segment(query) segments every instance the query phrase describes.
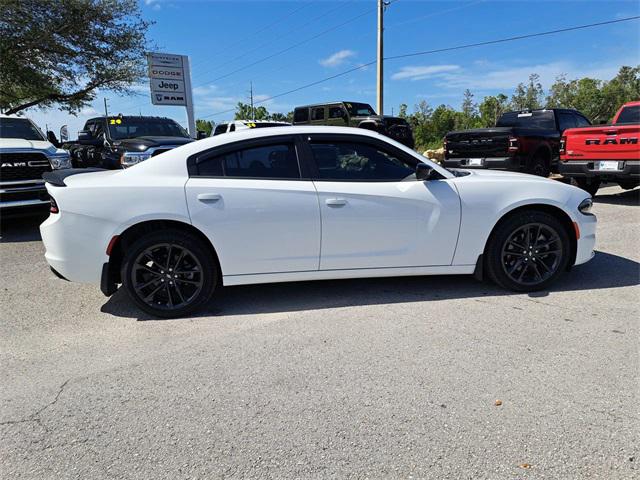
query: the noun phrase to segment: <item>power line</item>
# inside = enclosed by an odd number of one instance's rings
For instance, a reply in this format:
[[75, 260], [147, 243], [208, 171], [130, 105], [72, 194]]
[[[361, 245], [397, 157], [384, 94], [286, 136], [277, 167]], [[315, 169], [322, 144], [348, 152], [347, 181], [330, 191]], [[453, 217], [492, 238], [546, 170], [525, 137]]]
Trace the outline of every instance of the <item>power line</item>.
[[[416, 52], [385, 57], [384, 60], [391, 60], [412, 57], [476, 47], [503, 43], [537, 37], [545, 36], [572, 31], [619, 23], [640, 19], [640, 16], [632, 16], [619, 19], [582, 25], [547, 31], [498, 39], [431, 50]], [[293, 89], [265, 98], [255, 103], [258, 104], [263, 103], [320, 84], [365, 68], [376, 63], [376, 59], [347, 70]], [[235, 108], [200, 117], [207, 118], [235, 111]]]

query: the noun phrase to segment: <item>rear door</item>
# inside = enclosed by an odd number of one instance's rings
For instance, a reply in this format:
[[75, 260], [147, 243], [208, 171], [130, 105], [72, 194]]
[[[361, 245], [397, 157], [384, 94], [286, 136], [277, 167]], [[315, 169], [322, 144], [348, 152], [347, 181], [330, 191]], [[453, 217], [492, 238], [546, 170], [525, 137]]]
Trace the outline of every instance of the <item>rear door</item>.
[[219, 147], [192, 157], [188, 160], [190, 177], [186, 186], [186, 196], [192, 223], [209, 237], [217, 251], [224, 276], [318, 270], [320, 242], [320, 216], [317, 195], [312, 182], [298, 161], [299, 146], [293, 136], [277, 136]]
[[460, 203], [456, 189], [447, 180], [417, 181], [415, 175], [416, 158], [382, 141], [358, 135], [308, 135], [307, 154], [311, 160], [313, 176], [320, 204], [322, 223], [320, 270], [450, 265], [454, 254], [460, 222]]

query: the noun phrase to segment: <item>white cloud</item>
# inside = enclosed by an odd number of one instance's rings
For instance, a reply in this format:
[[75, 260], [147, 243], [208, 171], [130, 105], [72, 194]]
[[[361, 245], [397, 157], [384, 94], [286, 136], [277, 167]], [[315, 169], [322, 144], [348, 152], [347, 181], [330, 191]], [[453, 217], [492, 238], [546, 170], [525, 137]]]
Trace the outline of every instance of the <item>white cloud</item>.
[[490, 64], [484, 65], [471, 71], [466, 69], [447, 73], [439, 77], [438, 87], [460, 90], [466, 89], [475, 90], [512, 90], [521, 82], [527, 82], [529, 75], [536, 72], [540, 77], [540, 82], [545, 90], [551, 86], [559, 75], [565, 75], [569, 79], [588, 77], [605, 80], [609, 80], [615, 76], [622, 62], [608, 65], [577, 65], [563, 61], [523, 66], [498, 66]]
[[324, 59], [319, 60], [320, 64], [325, 67], [335, 67], [343, 64], [350, 58], [356, 55], [356, 52], [351, 50], [345, 49], [337, 52]]
[[213, 93], [219, 92], [219, 87], [215, 85], [208, 85], [206, 86], [202, 86], [194, 87], [192, 90], [194, 95], [198, 96], [209, 95]]
[[455, 71], [460, 69], [460, 65], [431, 65], [429, 66], [407, 66], [403, 67], [397, 72], [393, 74], [391, 78], [394, 80], [403, 80], [408, 79], [414, 81], [440, 76], [445, 73]]

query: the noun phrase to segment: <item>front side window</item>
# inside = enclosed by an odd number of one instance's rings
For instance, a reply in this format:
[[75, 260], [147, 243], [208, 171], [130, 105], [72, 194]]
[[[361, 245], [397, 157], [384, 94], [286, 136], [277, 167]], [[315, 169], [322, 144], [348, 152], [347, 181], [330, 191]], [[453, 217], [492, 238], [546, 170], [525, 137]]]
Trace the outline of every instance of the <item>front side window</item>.
[[0, 138], [22, 139], [26, 140], [43, 141], [44, 138], [37, 127], [27, 119], [15, 118], [0, 118]]
[[351, 116], [371, 116], [376, 114], [372, 107], [368, 104], [348, 102], [346, 102], [345, 105]]
[[198, 163], [198, 172], [199, 176], [261, 178], [284, 179], [291, 179], [300, 178], [300, 172], [294, 143], [281, 143], [270, 145], [260, 146], [238, 150], [224, 154], [210, 157]]
[[312, 141], [310, 144], [318, 171], [318, 178], [322, 180], [355, 181], [400, 181], [415, 175], [415, 165], [375, 146], [363, 143], [351, 142], [318, 142]]

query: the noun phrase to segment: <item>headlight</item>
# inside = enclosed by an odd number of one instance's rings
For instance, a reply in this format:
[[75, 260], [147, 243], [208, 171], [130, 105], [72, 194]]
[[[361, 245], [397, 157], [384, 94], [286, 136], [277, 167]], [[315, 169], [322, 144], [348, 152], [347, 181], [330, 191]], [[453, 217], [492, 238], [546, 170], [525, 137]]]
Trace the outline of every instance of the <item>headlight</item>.
[[127, 168], [150, 158], [152, 153], [144, 152], [124, 152], [120, 158], [120, 162], [123, 168]]
[[586, 198], [588, 199], [585, 199], [579, 204], [578, 209], [580, 212], [586, 215], [590, 215], [593, 203], [593, 202], [591, 198]]
[[71, 168], [72, 165], [69, 153], [59, 153], [53, 154], [48, 157], [50, 162], [53, 169], [62, 169]]

